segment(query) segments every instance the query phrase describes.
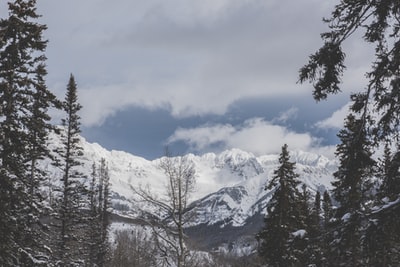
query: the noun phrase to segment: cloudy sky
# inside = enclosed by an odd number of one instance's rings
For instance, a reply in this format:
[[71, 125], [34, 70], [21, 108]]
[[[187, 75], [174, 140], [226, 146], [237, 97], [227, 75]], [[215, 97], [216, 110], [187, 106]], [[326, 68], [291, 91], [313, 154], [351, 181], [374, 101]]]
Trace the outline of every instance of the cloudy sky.
[[85, 107], [81, 111], [83, 135], [89, 142], [96, 142], [109, 149], [123, 150], [150, 159], [163, 155], [164, 148], [167, 144], [175, 154], [190, 152], [198, 153], [215, 152], [235, 147], [260, 155], [268, 153], [278, 153], [283, 143], [287, 143], [291, 149], [299, 149], [324, 153], [337, 142], [336, 134], [346, 112], [349, 94], [364, 87], [364, 75], [369, 65], [370, 48], [361, 46], [358, 38], [353, 38], [346, 44], [347, 62], [347, 73], [343, 80], [344, 93], [317, 104], [312, 98], [310, 84], [297, 84], [299, 68], [307, 62], [308, 56], [321, 46], [320, 33], [328, 30], [321, 17], [329, 17], [336, 0], [162, 0], [71, 0], [67, 1], [39, 0], [37, 12], [43, 15], [40, 21], [49, 27], [44, 36], [50, 41], [46, 52], [48, 68], [47, 85], [58, 97], [63, 97], [70, 73], [74, 73], [78, 86], [80, 103]]

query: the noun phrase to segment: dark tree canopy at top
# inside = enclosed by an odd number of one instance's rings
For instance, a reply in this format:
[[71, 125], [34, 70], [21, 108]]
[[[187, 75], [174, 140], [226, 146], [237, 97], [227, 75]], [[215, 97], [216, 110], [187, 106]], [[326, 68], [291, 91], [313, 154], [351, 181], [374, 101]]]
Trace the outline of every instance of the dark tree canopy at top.
[[[313, 98], [318, 101], [326, 99], [331, 94], [335, 94], [341, 91], [340, 85], [342, 76], [346, 67], [345, 62], [345, 54], [342, 48], [343, 42], [349, 38], [354, 32], [359, 31], [363, 33], [363, 40], [375, 46], [375, 56], [372, 60], [371, 70], [365, 74], [368, 80], [364, 90], [351, 96], [352, 105], [350, 110], [360, 114], [365, 124], [371, 126], [372, 136], [376, 142], [385, 141], [399, 140], [400, 116], [400, 1], [396, 0], [375, 1], [369, 0], [360, 0], [356, 1], [342, 0], [334, 9], [330, 18], [323, 21], [329, 23], [330, 31], [321, 34], [324, 44], [318, 51], [311, 55], [307, 64], [299, 70], [299, 79], [301, 83], [308, 81], [314, 85]], [[374, 122], [370, 118], [374, 116]]]
[[342, 0], [335, 8], [329, 19], [324, 19], [324, 22], [329, 23], [330, 31], [321, 34], [324, 44], [319, 50], [310, 56], [308, 63], [300, 69], [299, 81], [302, 82], [308, 81], [312, 83], [314, 88], [313, 95], [317, 101], [326, 99], [329, 94], [334, 94], [340, 92], [340, 88], [341, 78], [345, 69], [345, 54], [342, 49], [343, 42], [351, 36], [355, 31], [364, 31], [363, 36], [364, 42], [375, 44], [375, 58], [372, 62], [372, 70], [366, 74], [370, 82], [367, 86], [368, 90], [374, 90], [376, 99], [380, 99], [388, 84], [393, 83], [399, 78], [400, 52], [399, 32], [400, 28], [400, 1], [396, 0], [375, 1], [367, 0], [358, 0], [356, 1]]

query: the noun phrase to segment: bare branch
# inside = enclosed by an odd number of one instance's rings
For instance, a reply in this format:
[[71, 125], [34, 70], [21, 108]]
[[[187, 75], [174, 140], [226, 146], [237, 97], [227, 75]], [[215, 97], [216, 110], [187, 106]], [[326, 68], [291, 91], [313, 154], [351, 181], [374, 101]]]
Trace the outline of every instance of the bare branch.
[[194, 190], [195, 182], [195, 171], [194, 164], [190, 161], [188, 157], [166, 157], [161, 158], [159, 166], [166, 176], [167, 182], [166, 193], [163, 200], [158, 196], [153, 195], [149, 189], [145, 190], [142, 188], [136, 189], [132, 187], [133, 192], [140, 197], [141, 201], [157, 208], [162, 211], [162, 218], [158, 218], [158, 222], [149, 222], [156, 240], [160, 252], [164, 255], [167, 263], [171, 257], [176, 260], [176, 265], [180, 267], [184, 266], [185, 260], [189, 252], [185, 244], [187, 237], [184, 233], [184, 227], [192, 217], [185, 214], [189, 203], [190, 195]]

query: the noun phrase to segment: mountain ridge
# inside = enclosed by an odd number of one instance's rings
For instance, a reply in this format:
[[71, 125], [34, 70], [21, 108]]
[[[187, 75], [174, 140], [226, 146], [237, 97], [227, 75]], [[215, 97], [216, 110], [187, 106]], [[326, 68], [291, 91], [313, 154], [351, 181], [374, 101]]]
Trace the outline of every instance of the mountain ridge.
[[[188, 225], [188, 231], [200, 240], [212, 240], [212, 244], [221, 244], [232, 238], [225, 236], [234, 230], [243, 235], [237, 235], [238, 240], [245, 240], [247, 245], [249, 239], [254, 238], [254, 233], [262, 224], [262, 219], [265, 213], [265, 207], [272, 195], [273, 190], [264, 190], [273, 175], [274, 170], [279, 166], [279, 155], [275, 154], [256, 156], [251, 153], [237, 149], [231, 149], [218, 153], [208, 153], [201, 155], [188, 154], [183, 156], [193, 162], [196, 172], [196, 190], [191, 197], [191, 203], [188, 210], [195, 213], [194, 219]], [[152, 207], [136, 201], [132, 188], [147, 187], [156, 195], [161, 196], [165, 194], [166, 178], [162, 170], [159, 166], [161, 158], [150, 160], [122, 151], [114, 150], [109, 151], [96, 143], [89, 143], [84, 138], [80, 137], [83, 154], [79, 171], [89, 177], [93, 163], [98, 163], [103, 157], [108, 164], [112, 195], [111, 202], [114, 214], [134, 219], [140, 217], [143, 210], [155, 214], [156, 210]], [[299, 173], [301, 182], [305, 183], [311, 192], [322, 191], [331, 188], [332, 174], [336, 167], [336, 162], [320, 155], [302, 151], [292, 151], [290, 154], [292, 162], [296, 162], [296, 172]], [[209, 239], [199, 236], [197, 232], [205, 231], [205, 229], [219, 229], [221, 237], [219, 241], [217, 237]], [[51, 166], [50, 161], [43, 160], [44, 167], [53, 174], [53, 182], [57, 183], [61, 174]], [[49, 148], [58, 147], [60, 141], [55, 133], [49, 136]], [[210, 244], [204, 243], [203, 247], [210, 248]], [[248, 227], [250, 222], [255, 227]]]

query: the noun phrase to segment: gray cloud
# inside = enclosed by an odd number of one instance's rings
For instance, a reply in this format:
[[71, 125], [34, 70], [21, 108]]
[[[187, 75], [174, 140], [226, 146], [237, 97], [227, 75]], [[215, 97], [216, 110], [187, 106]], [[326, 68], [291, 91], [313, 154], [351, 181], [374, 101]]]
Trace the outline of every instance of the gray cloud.
[[[88, 0], [83, 2], [75, 0], [64, 2], [45, 0], [39, 2], [39, 12], [43, 13], [43, 20], [49, 27], [47, 35], [50, 40], [48, 49], [49, 67], [49, 85], [57, 90], [65, 90], [59, 83], [66, 81], [70, 71], [75, 74], [80, 88], [84, 107], [83, 120], [86, 125], [100, 124], [118, 111], [131, 106], [140, 106], [152, 109], [165, 108], [175, 116], [182, 117], [207, 114], [224, 114], [231, 103], [243, 98], [287, 95], [288, 97], [308, 92], [308, 87], [296, 85], [298, 69], [318, 44], [319, 34], [324, 28], [320, 17], [328, 14], [329, 6], [322, 1], [310, 0], [295, 1], [225, 0], [196, 0], [192, 1], [174, 0], [166, 2], [159, 0], [138, 1], [122, 0], [117, 2]], [[93, 101], [93, 93], [98, 97]]]

